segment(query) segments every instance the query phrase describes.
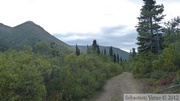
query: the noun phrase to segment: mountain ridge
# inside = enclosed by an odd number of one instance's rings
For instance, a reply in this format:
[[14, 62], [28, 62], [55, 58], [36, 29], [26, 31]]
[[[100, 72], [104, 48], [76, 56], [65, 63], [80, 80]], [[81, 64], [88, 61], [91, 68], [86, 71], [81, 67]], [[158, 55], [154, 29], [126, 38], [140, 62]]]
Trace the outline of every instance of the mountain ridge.
[[0, 23], [0, 31], [5, 31], [3, 32], [8, 31], [9, 32], [10, 31], [12, 27], [5, 25], [2, 23]]
[[[14, 48], [21, 47], [21, 48], [25, 45], [34, 46], [36, 42], [43, 41], [50, 43], [56, 43], [58, 46], [62, 51], [62, 53], [65, 52], [73, 52], [74, 50], [74, 48], [57, 38], [52, 35], [44, 29], [44, 28], [37, 24], [32, 21], [27, 21], [14, 27], [10, 27], [1, 23], [0, 26], [0, 34], [2, 37], [0, 39], [1, 40], [0, 49], [1, 49], [5, 46], [9, 47], [10, 48]], [[2, 44], [3, 43], [5, 44]]]

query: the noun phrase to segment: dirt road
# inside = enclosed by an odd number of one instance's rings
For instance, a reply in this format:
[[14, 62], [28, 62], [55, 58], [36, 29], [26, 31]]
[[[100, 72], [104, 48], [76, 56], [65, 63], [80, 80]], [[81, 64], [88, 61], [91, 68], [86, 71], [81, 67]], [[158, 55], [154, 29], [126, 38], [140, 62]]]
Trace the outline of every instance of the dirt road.
[[134, 79], [132, 74], [127, 72], [125, 72], [121, 74], [108, 80], [107, 82], [98, 96], [91, 100], [89, 101], [123, 101], [123, 94], [138, 94], [143, 93], [143, 84], [139, 81], [135, 79]]

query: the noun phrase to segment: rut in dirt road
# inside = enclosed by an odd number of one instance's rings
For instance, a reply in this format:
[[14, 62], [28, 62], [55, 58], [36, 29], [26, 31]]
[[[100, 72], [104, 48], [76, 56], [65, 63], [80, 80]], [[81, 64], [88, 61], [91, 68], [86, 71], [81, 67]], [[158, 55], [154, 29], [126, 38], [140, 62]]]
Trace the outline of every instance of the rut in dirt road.
[[135, 79], [134, 78], [132, 74], [132, 73], [125, 72], [121, 74], [108, 80], [106, 84], [103, 88], [102, 92], [95, 98], [89, 101], [123, 101], [123, 94], [142, 94], [143, 92], [143, 83], [142, 83], [139, 81]]

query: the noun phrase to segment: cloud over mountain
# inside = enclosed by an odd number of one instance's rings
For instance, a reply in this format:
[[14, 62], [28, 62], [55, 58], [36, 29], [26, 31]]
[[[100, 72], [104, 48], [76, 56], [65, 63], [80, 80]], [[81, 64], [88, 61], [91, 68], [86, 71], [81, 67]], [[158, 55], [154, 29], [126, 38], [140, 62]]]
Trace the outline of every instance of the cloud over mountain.
[[99, 32], [95, 33], [72, 33], [74, 32], [64, 34], [60, 34], [58, 33], [53, 35], [56, 36], [58, 38], [71, 45], [76, 45], [74, 44], [83, 45], [90, 45], [92, 44], [92, 40], [95, 39], [97, 40], [98, 44], [108, 46], [114, 46], [122, 49], [128, 51], [133, 47], [135, 46], [137, 36], [137, 32], [134, 30], [126, 30], [127, 27], [122, 25], [117, 25], [119, 26], [106, 27], [102, 27]]

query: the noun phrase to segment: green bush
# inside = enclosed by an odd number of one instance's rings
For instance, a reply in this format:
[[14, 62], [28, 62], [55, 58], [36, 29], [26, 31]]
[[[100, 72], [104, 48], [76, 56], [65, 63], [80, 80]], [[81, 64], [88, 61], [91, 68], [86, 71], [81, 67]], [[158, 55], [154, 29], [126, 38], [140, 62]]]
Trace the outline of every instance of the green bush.
[[36, 100], [40, 101], [45, 100], [46, 94], [46, 90], [43, 79], [42, 74], [41, 76], [42, 72], [38, 70], [38, 64], [37, 66], [31, 61], [35, 61], [32, 59], [34, 58], [32, 54], [31, 54], [11, 50], [4, 53], [0, 53], [0, 95], [0, 99], [3, 100], [16, 100], [20, 101], [31, 100]]
[[153, 71], [150, 75], [150, 77], [155, 79], [159, 79], [163, 77], [167, 76], [168, 73], [160, 70], [155, 70], [157, 71]]
[[59, 67], [59, 65], [55, 66], [57, 68], [53, 70], [54, 72], [54, 76], [50, 81], [47, 87], [49, 93], [49, 99], [56, 99], [58, 98], [54, 96], [58, 94], [59, 94], [58, 99], [63, 100], [61, 101], [67, 100], [68, 101], [72, 100], [74, 101], [78, 101], [83, 98], [89, 98], [94, 94], [96, 90], [101, 89], [101, 88], [105, 83], [106, 79], [115, 75], [122, 72], [122, 67], [115, 63], [111, 63], [104, 62], [108, 60], [106, 59], [102, 59], [103, 57], [96, 55], [93, 54], [91, 55], [82, 54], [78, 56], [74, 53], [70, 54], [65, 57], [63, 62], [65, 63], [64, 66]]
[[[23, 51], [10, 50], [6, 52], [0, 54], [0, 99], [3, 101], [11, 100], [26, 101], [56, 101], [78, 101], [84, 98], [90, 98], [97, 90], [101, 89], [105, 82], [108, 78], [116, 75], [122, 73], [122, 67], [117, 63], [112, 63], [110, 59], [106, 56], [95, 54], [82, 54], [78, 56], [74, 53], [66, 55], [59, 54], [57, 55], [52, 55], [49, 49], [45, 50], [45, 52], [39, 47], [44, 46], [44, 42], [36, 45], [36, 50], [37, 51], [33, 52], [31, 47], [26, 46]], [[47, 43], [45, 46], [49, 46]]]
[[146, 53], [145, 53], [136, 57], [137, 58], [133, 61], [131, 66], [133, 74], [143, 74], [144, 75], [151, 72], [152, 70], [152, 65], [153, 59], [155, 59], [156, 58], [154, 54], [150, 52]]
[[180, 57], [179, 52], [180, 51], [175, 48], [178, 47], [174, 45], [176, 44], [170, 44], [167, 48], [163, 50], [162, 54], [159, 55], [157, 60], [155, 60], [152, 62], [153, 66], [153, 70], [155, 71], [158, 70], [162, 70], [168, 72], [173, 72], [177, 70], [178, 70], [179, 64], [179, 59], [180, 61], [179, 55]]
[[180, 84], [180, 70], [178, 70], [176, 74], [176, 76], [174, 80], [173, 79], [173, 84]]

